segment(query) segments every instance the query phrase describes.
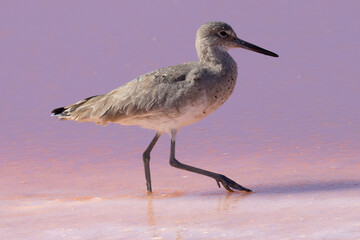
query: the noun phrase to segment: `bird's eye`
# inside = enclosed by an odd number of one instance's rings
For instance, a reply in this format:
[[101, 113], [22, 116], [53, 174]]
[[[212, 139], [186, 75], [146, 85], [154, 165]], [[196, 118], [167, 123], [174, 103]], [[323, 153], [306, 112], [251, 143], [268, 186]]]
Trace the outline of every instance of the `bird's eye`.
[[218, 34], [222, 37], [227, 37], [228, 35], [226, 31], [220, 31]]

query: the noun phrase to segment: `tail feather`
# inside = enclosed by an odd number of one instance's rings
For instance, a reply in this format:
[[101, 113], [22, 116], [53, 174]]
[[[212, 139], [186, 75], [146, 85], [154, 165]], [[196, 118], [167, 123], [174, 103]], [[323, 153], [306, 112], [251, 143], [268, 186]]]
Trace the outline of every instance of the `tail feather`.
[[60, 119], [72, 119], [71, 113], [87, 102], [91, 99], [98, 96], [98, 95], [90, 97], [89, 97], [82, 100], [78, 102], [71, 105], [65, 107], [61, 107], [54, 109], [51, 111], [52, 115], [57, 117]]
[[50, 112], [55, 116], [58, 115], [60, 115], [67, 109], [65, 107], [62, 107], [54, 109]]

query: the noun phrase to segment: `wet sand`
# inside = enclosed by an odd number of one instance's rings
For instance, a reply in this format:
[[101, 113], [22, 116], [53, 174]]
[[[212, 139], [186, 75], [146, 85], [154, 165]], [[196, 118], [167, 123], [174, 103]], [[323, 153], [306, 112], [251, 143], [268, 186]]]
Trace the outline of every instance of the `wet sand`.
[[[37, 1], [18, 3], [2, 2], [0, 28], [0, 79], [3, 87], [0, 96], [0, 239], [12, 240], [23, 239], [235, 239], [360, 239], [360, 113], [358, 107], [360, 100], [360, 55], [358, 49], [360, 33], [353, 23], [359, 22], [358, 10], [360, 5], [357, 1], [338, 2], [268, 1], [246, 2], [207, 2], [205, 9], [202, 2], [192, 3], [176, 2], [123, 3], [112, 0], [101, 5], [92, 1], [63, 2], [47, 2]], [[83, 98], [111, 90], [140, 75], [153, 69], [196, 59], [194, 44], [195, 30], [203, 23], [214, 19], [226, 21], [231, 24], [240, 37], [279, 54], [281, 58], [275, 59], [238, 49], [230, 50], [239, 67], [239, 76], [234, 94], [221, 108], [200, 122], [182, 129], [177, 140], [177, 157], [181, 162], [221, 173], [254, 191], [253, 193], [228, 193], [211, 179], [173, 168], [168, 164], [170, 144], [168, 136], [161, 137], [152, 154], [151, 167], [154, 194], [147, 196], [141, 155], [155, 133], [135, 127], [111, 125], [106, 127], [55, 120], [48, 116], [53, 108], [72, 103]]]

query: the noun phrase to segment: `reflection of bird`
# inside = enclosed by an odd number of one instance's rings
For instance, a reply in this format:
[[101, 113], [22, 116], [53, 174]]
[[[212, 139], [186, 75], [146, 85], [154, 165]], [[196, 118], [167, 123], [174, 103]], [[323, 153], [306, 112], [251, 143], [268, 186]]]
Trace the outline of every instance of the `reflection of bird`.
[[190, 62], [157, 70], [141, 76], [106, 94], [90, 97], [68, 106], [55, 109], [52, 112], [57, 118], [82, 122], [94, 122], [99, 124], [118, 123], [125, 125], [136, 125], [155, 130], [156, 134], [148, 147], [143, 154], [143, 158], [147, 188], [148, 193], [152, 191], [149, 165], [150, 153], [160, 136], [164, 133], [169, 133], [171, 137], [171, 144], [170, 165], [174, 167], [204, 175], [215, 179], [220, 188], [220, 183], [229, 191], [238, 190], [251, 191], [223, 175], [211, 172], [180, 163], [175, 157], [175, 141], [177, 131], [182, 127], [196, 122], [202, 119], [222, 105], [232, 93], [236, 82], [237, 74], [237, 64], [226, 50], [233, 48], [243, 48], [274, 57], [279, 55], [239, 39], [234, 31], [228, 24], [221, 22], [211, 22], [203, 25], [198, 29], [196, 39], [196, 48], [200, 61]]

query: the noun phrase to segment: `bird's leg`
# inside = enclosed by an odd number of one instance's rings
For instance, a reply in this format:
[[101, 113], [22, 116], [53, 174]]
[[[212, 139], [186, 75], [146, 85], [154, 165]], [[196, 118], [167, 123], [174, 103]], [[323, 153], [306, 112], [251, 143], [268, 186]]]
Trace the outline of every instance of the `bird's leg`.
[[157, 141], [161, 135], [162, 134], [157, 133], [150, 143], [146, 150], [144, 151], [143, 156], [143, 160], [145, 172], [146, 184], [147, 188], [147, 192], [150, 193], [152, 192], [151, 181], [150, 168], [149, 164], [150, 160], [150, 154]]
[[229, 192], [233, 192], [232, 188], [233, 189], [234, 189], [242, 191], [251, 192], [251, 190], [244, 187], [238, 184], [232, 180], [221, 174], [216, 173], [205, 170], [188, 165], [181, 163], [177, 160], [175, 158], [175, 139], [172, 138], [171, 143], [171, 144], [170, 165], [177, 168], [196, 173], [204, 175], [212, 178], [215, 179], [219, 187], [220, 187], [220, 182]]

